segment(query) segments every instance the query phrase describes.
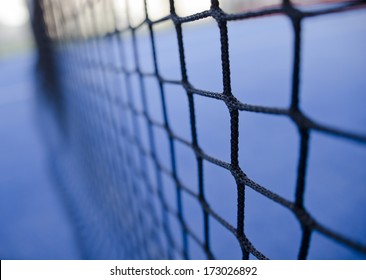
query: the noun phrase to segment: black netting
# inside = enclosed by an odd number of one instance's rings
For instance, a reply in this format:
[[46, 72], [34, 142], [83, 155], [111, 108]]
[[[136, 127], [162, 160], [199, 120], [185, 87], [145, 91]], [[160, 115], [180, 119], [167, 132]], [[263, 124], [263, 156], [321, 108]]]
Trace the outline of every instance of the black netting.
[[[71, 214], [77, 226], [81, 244], [86, 258], [190, 258], [190, 241], [196, 244], [208, 259], [215, 258], [211, 242], [211, 220], [217, 222], [235, 237], [241, 249], [243, 260], [253, 256], [259, 259], [267, 258], [247, 236], [245, 224], [245, 196], [247, 187], [282, 206], [294, 214], [301, 226], [302, 236], [298, 249], [298, 259], [305, 259], [308, 255], [312, 234], [316, 232], [353, 250], [366, 254], [366, 243], [362, 244], [329, 228], [316, 220], [304, 206], [310, 137], [314, 131], [333, 137], [365, 144], [366, 136], [323, 125], [321, 120], [310, 119], [300, 108], [300, 81], [302, 34], [303, 19], [364, 7], [365, 1], [343, 1], [331, 6], [323, 5], [316, 9], [300, 9], [289, 0], [283, 0], [281, 4], [232, 13], [224, 12], [218, 0], [211, 0], [211, 7], [202, 12], [183, 17], [176, 14], [175, 0], [168, 1], [170, 13], [159, 19], [150, 19], [148, 6], [145, 0], [142, 22], [136, 24], [127, 2], [117, 6], [115, 1], [102, 0], [86, 1], [39, 0], [34, 3], [34, 28], [40, 51], [40, 68], [44, 74], [47, 98], [41, 99], [53, 109], [60, 128], [48, 132], [51, 151], [54, 155], [54, 168], [68, 202]], [[272, 15], [283, 15], [291, 21], [293, 33], [293, 55], [291, 97], [290, 106], [283, 108], [251, 105], [240, 101], [232, 88], [231, 83], [228, 23]], [[253, 181], [239, 162], [239, 117], [244, 112], [255, 114], [280, 115], [289, 119], [296, 125], [300, 141], [298, 155], [296, 188], [294, 200], [290, 200]], [[182, 25], [210, 17], [216, 21], [220, 36], [222, 81], [223, 92], [214, 92], [193, 87], [188, 75]], [[205, 147], [200, 145], [200, 132], [197, 127], [195, 103], [197, 95], [225, 105], [230, 115], [230, 161], [224, 161], [205, 152]], [[211, 208], [206, 197], [210, 189], [205, 183], [204, 166], [207, 162], [228, 171], [236, 182], [237, 198], [236, 224], [230, 223]], [[165, 54], [157, 52], [156, 26], [167, 21], [174, 25], [178, 44], [180, 79], [174, 80], [166, 79], [160, 72], [158, 57]], [[168, 85], [174, 85], [184, 90], [189, 112], [190, 139], [183, 139], [172, 130], [166, 98]], [[197, 175], [198, 192], [183, 183], [177, 171], [177, 156], [176, 147], [179, 143], [194, 152]], [[189, 196], [199, 204], [203, 218], [201, 238], [189, 225], [182, 200], [182, 194]], [[137, 33], [146, 28], [149, 50], [153, 64], [153, 72], [144, 71], [141, 66], [140, 43]], [[162, 122], [153, 118], [149, 101], [152, 80], [156, 87], [161, 104]], [[156, 129], [165, 134], [169, 158], [168, 166], [162, 162], [158, 152], [160, 143], [156, 139]], [[166, 195], [167, 184], [174, 190], [174, 201]], [[44, 113], [44, 123], [52, 118]]]

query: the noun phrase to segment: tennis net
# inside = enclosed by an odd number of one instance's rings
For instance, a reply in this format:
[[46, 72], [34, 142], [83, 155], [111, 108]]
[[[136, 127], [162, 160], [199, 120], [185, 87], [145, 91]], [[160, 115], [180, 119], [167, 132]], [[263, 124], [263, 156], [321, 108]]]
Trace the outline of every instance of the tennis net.
[[[265, 259], [269, 257], [247, 234], [245, 218], [248, 214], [248, 191], [252, 191], [292, 213], [301, 228], [301, 237], [297, 246], [297, 259], [307, 259], [313, 236], [316, 232], [364, 257], [366, 253], [366, 243], [332, 229], [317, 220], [305, 206], [306, 183], [311, 135], [317, 133], [362, 145], [366, 144], [366, 135], [325, 125], [305, 114], [300, 105], [301, 90], [300, 85], [304, 20], [364, 8], [365, 1], [314, 1], [325, 2], [313, 9], [297, 5], [299, 1], [267, 1], [269, 5], [259, 6], [251, 1], [234, 1], [230, 11], [228, 1], [211, 0], [204, 10], [190, 14], [179, 13], [177, 1], [142, 1], [139, 6], [136, 1], [82, 0], [76, 1], [40, 0], [33, 3], [33, 27], [39, 51], [39, 67], [45, 89], [40, 102], [45, 126], [57, 128], [48, 131], [49, 146], [54, 159], [53, 166], [76, 226], [84, 258], [120, 259], [217, 258], [214, 248], [220, 242], [225, 243], [226, 234], [213, 240], [213, 224], [218, 225], [234, 238], [243, 259]], [[290, 96], [290, 105], [281, 107], [250, 104], [241, 100], [232, 85], [231, 49], [228, 31], [231, 22], [243, 23], [251, 19], [280, 15], [289, 20], [293, 37]], [[239, 160], [242, 146], [239, 135], [242, 114], [260, 114], [284, 117], [296, 127], [299, 141], [297, 152], [297, 165], [293, 200], [253, 180]], [[207, 19], [214, 21], [218, 31], [221, 92], [193, 86], [187, 64], [187, 47], [184, 40], [185, 25]], [[206, 151], [200, 140], [197, 116], [197, 104], [199, 97], [209, 104], [220, 103], [229, 115], [226, 121], [229, 128], [229, 156], [221, 158]], [[236, 201], [222, 201], [228, 208], [235, 207], [235, 219], [228, 219], [213, 208], [207, 197], [216, 194], [219, 201], [221, 194], [206, 182], [205, 168], [208, 164], [227, 171], [231, 179], [223, 183], [236, 192]], [[173, 25], [178, 60], [175, 65], [179, 78], [170, 80], [162, 73], [159, 61], [166, 54], [159, 51], [157, 34], [164, 31], [164, 24]], [[181, 103], [175, 108], [169, 108], [170, 86], [186, 99], [187, 123], [189, 138], [183, 137], [173, 125], [178, 120], [172, 120], [170, 111], [180, 110]], [[192, 177], [196, 187], [190, 186], [180, 173], [178, 146], [194, 156]], [[194, 226], [190, 221], [196, 215], [203, 218]], [[211, 43], [207, 42], [197, 53], [208, 51]], [[145, 70], [146, 59], [151, 61], [150, 70]], [[159, 15], [162, 6], [168, 10], [165, 15]], [[46, 123], [55, 118], [57, 126]], [[189, 197], [191, 204], [184, 203], [185, 197]], [[242, 137], [250, 137], [244, 129]], [[141, 56], [142, 48], [149, 54]], [[159, 103], [159, 108], [155, 107], [151, 103]], [[155, 117], [159, 113], [160, 121]]]

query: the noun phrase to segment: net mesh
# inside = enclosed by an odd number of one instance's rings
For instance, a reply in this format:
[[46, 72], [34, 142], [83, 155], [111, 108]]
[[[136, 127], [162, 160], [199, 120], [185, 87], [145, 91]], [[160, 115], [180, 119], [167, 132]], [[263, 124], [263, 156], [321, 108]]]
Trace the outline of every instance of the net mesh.
[[[47, 86], [43, 99], [55, 113], [59, 128], [47, 133], [52, 153], [58, 155], [53, 164], [75, 222], [85, 258], [124, 258], [129, 259], [190, 258], [191, 242], [196, 244], [208, 260], [216, 258], [212, 248], [210, 225], [214, 220], [234, 236], [241, 250], [242, 258], [268, 259], [265, 253], [258, 250], [248, 237], [245, 230], [246, 190], [249, 188], [293, 213], [301, 227], [302, 235], [298, 250], [298, 259], [307, 259], [312, 234], [316, 232], [353, 250], [366, 254], [366, 246], [329, 228], [316, 220], [304, 206], [308, 157], [310, 145], [310, 135], [315, 131], [334, 137], [365, 144], [366, 136], [323, 125], [320, 121], [309, 118], [300, 108], [300, 80], [302, 33], [303, 19], [364, 7], [365, 1], [332, 1], [340, 3], [331, 6], [323, 5], [314, 10], [300, 9], [290, 0], [260, 8], [254, 5], [247, 11], [244, 4], [237, 13], [228, 13], [223, 10], [218, 0], [211, 0], [211, 6], [204, 11], [186, 16], [178, 16], [175, 0], [165, 1], [169, 8], [169, 14], [152, 19], [149, 13], [156, 1], [142, 2], [141, 22], [136, 22], [136, 15], [132, 13], [127, 1], [92, 0], [82, 1], [40, 0], [33, 3], [33, 25], [40, 52], [39, 64], [43, 74], [43, 84]], [[290, 106], [283, 108], [252, 105], [240, 101], [232, 89], [228, 29], [228, 22], [241, 21], [269, 15], [282, 15], [290, 19], [293, 35], [293, 54], [291, 96]], [[289, 200], [252, 180], [239, 163], [239, 115], [244, 112], [255, 114], [280, 115], [286, 117], [296, 126], [300, 140], [298, 154], [297, 173], [294, 200]], [[182, 25], [207, 18], [216, 20], [220, 41], [222, 81], [223, 92], [214, 92], [194, 87], [190, 81], [187, 68]], [[230, 117], [230, 161], [226, 161], [208, 154], [200, 143], [200, 134], [197, 127], [195, 102], [197, 95], [225, 105]], [[211, 207], [207, 199], [207, 193], [211, 189], [205, 184], [204, 166], [206, 162], [228, 171], [234, 180], [237, 194], [236, 210], [236, 223], [230, 223]], [[156, 26], [165, 22], [173, 23], [176, 35], [179, 57], [180, 79], [170, 80], [162, 76], [157, 57], [165, 55], [157, 51]], [[190, 140], [176, 135], [171, 126], [166, 98], [166, 87], [170, 84], [181, 87], [188, 101]], [[198, 188], [197, 192], [183, 183], [177, 171], [177, 157], [176, 146], [179, 142], [194, 153]], [[183, 194], [189, 196], [199, 204], [203, 222], [201, 226], [202, 236], [190, 227], [182, 199]], [[138, 31], [146, 28], [154, 71], [148, 72], [141, 68], [143, 58], [139, 55]], [[147, 84], [148, 79], [154, 81], [158, 89], [161, 106], [162, 122], [153, 118], [149, 102], [149, 94], [151, 90]], [[155, 129], [164, 132], [169, 153], [169, 166], [163, 163], [158, 152], [160, 143], [156, 140]], [[165, 177], [170, 180], [175, 202], [171, 203], [164, 190], [167, 186]], [[128, 34], [132, 47], [129, 53], [126, 44]], [[141, 101], [141, 109], [136, 104], [136, 97]], [[134, 66], [128, 67], [129, 59]]]

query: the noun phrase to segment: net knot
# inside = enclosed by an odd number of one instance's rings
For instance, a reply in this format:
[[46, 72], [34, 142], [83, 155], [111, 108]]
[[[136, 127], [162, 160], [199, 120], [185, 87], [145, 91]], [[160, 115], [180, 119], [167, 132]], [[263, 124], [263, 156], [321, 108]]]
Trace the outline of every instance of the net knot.
[[219, 26], [224, 20], [225, 22], [225, 14], [221, 9], [221, 8], [214, 6], [212, 6], [210, 12], [211, 12], [211, 16], [219, 23]]
[[292, 209], [293, 211], [293, 212], [300, 222], [302, 226], [309, 228], [316, 228], [316, 222], [308, 212], [305, 208], [301, 207], [301, 208], [294, 205]]

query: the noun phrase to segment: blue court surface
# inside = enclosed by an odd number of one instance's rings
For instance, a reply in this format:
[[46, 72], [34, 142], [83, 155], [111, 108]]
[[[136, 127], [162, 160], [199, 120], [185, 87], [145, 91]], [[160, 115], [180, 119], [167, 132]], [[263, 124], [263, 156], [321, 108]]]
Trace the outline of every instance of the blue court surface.
[[0, 62], [0, 190], [0, 259], [70, 259], [79, 258], [80, 254], [77, 249], [72, 228], [66, 210], [63, 206], [49, 168], [49, 164], [44, 142], [40, 134], [40, 129], [36, 119], [34, 72], [35, 56], [32, 52], [24, 55], [5, 59]]
[[[47, 258], [80, 258], [73, 222], [69, 218], [71, 211], [65, 205], [58, 187], [52, 176], [50, 160], [58, 158], [50, 155], [41, 133], [53, 129], [39, 126], [48, 121], [37, 119], [36, 90], [33, 77], [34, 55], [30, 54], [0, 61], [0, 259]], [[359, 10], [305, 19], [302, 34], [301, 107], [307, 116], [319, 123], [365, 136], [366, 72], [366, 10]], [[317, 221], [328, 228], [365, 245], [366, 241], [366, 147], [364, 143], [313, 131], [310, 137], [310, 148], [305, 196], [305, 206]], [[232, 87], [232, 91], [239, 101], [253, 105], [288, 108], [291, 92], [293, 37], [290, 22], [282, 15], [228, 23]], [[259, 184], [289, 200], [294, 201], [300, 138], [295, 125], [288, 117], [242, 112], [239, 116], [239, 163], [248, 177]], [[245, 231], [254, 246], [271, 259], [293, 259], [297, 257], [301, 239], [301, 227], [295, 216], [287, 209], [247, 187], [245, 211]], [[184, 42], [189, 80], [195, 88], [216, 92], [222, 92], [219, 32], [214, 21], [206, 20], [204, 25], [183, 25]], [[230, 163], [230, 131], [229, 112], [223, 102], [195, 95], [195, 101], [199, 144], [206, 154]], [[229, 171], [204, 161], [204, 177], [206, 198], [212, 209], [231, 224], [236, 225], [237, 198], [235, 181]], [[184, 139], [191, 140], [188, 101], [183, 88], [178, 85], [165, 85], [169, 121], [174, 133]], [[176, 35], [169, 27], [156, 32], [158, 62], [162, 76], [167, 79], [180, 80], [180, 71]], [[365, 259], [365, 255], [352, 250], [316, 232], [312, 236], [309, 259]], [[235, 237], [212, 218], [210, 232], [212, 251], [217, 259], [241, 259], [241, 250]], [[197, 168], [193, 151], [177, 142], [176, 147], [177, 172], [182, 183], [197, 193]], [[198, 202], [183, 194], [183, 215], [189, 227], [202, 239], [202, 211]], [[150, 113], [159, 122], [163, 121], [157, 81], [146, 79]], [[150, 72], [154, 69], [148, 35], [143, 33], [138, 37], [143, 71]], [[163, 165], [170, 166], [169, 150], [166, 135], [157, 128], [155, 132], [158, 154]], [[176, 208], [173, 182], [164, 179], [166, 199]], [[190, 257], [194, 259], [206, 256], [190, 242]], [[132, 76], [132, 91], [138, 91], [138, 80]], [[130, 39], [126, 38], [127, 53], [132, 53]], [[142, 132], [142, 142], [148, 146], [146, 132]], [[136, 98], [137, 109], [142, 109], [142, 101]], [[171, 224], [175, 237], [181, 233]], [[99, 257], [110, 258], [107, 251]], [[133, 67], [133, 60], [130, 54], [129, 67]], [[93, 239], [87, 244], [96, 244], [98, 239]], [[108, 237], [108, 232], [99, 235]], [[96, 252], [92, 257], [99, 258]]]

